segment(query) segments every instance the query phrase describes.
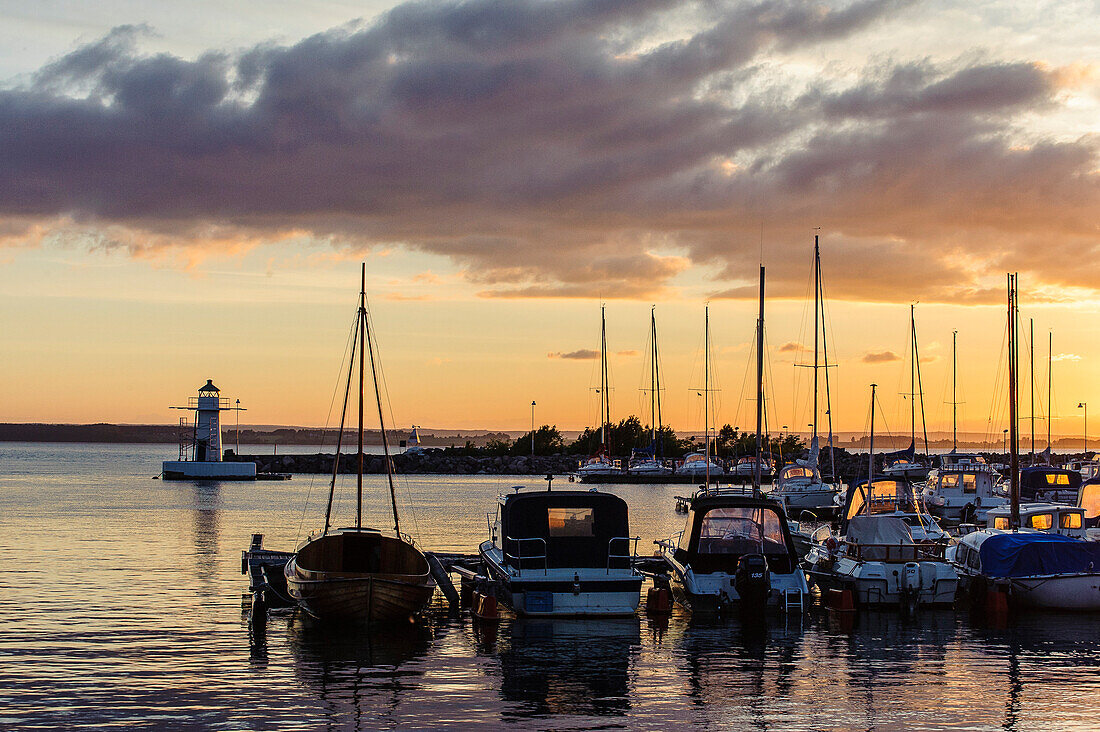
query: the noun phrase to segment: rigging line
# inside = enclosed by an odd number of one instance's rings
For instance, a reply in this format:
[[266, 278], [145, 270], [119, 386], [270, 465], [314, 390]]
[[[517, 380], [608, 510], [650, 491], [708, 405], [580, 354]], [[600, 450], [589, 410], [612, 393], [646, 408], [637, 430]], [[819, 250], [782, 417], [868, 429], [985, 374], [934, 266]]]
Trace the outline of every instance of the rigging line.
[[325, 517], [324, 533], [327, 534], [330, 525], [331, 513], [340, 461], [340, 451], [343, 439], [345, 422], [353, 368], [355, 362], [354, 353], [356, 342], [360, 336], [361, 316], [357, 309], [356, 318], [356, 323], [351, 344], [351, 350], [348, 360], [348, 373], [346, 384], [337, 443], [333, 461], [333, 472]]
[[[378, 378], [381, 382], [385, 405], [390, 417], [390, 423], [396, 427], [396, 421], [393, 411], [386, 373], [382, 359], [382, 347], [372, 315], [372, 311], [369, 298], [365, 298], [366, 315], [367, 321], [375, 348], [374, 358], [377, 362], [377, 368]], [[422, 537], [419, 527], [417, 505], [411, 486], [408, 475], [404, 473], [397, 473], [406, 502], [405, 511], [412, 520], [414, 537]]]
[[[353, 339], [356, 327], [353, 325], [346, 340], [345, 349], [338, 368], [333, 390], [323, 431], [320, 447], [325, 447], [331, 421], [332, 413], [341, 380], [340, 376], [344, 369], [344, 358], [348, 356], [349, 349], [353, 348]], [[301, 537], [309, 501], [317, 474], [312, 474], [310, 480], [294, 544], [297, 545]]]
[[920, 405], [922, 429], [926, 457], [928, 454], [928, 443], [927, 428], [925, 416], [925, 407], [923, 397], [923, 388], [921, 380], [921, 375], [919, 353], [916, 330], [914, 320], [913, 339], [913, 356], [916, 369], [917, 382]]

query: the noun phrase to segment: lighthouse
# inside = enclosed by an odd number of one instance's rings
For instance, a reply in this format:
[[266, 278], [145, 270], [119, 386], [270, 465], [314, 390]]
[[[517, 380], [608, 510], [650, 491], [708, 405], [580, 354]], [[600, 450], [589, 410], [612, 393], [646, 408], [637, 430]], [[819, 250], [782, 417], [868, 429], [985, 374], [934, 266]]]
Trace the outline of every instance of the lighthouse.
[[256, 476], [256, 464], [249, 462], [223, 462], [220, 417], [221, 412], [241, 408], [230, 406], [229, 399], [221, 396], [218, 389], [209, 378], [198, 391], [198, 396], [189, 398], [188, 405], [171, 407], [194, 412], [193, 422], [186, 417], [180, 418], [179, 460], [162, 462], [162, 473], [165, 479], [200, 480], [254, 480]]

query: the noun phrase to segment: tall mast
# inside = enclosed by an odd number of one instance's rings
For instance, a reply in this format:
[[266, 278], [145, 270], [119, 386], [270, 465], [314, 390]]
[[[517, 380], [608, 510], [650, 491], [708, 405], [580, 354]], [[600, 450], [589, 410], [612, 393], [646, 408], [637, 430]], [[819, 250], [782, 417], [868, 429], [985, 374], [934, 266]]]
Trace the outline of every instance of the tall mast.
[[1030, 425], [1031, 429], [1030, 464], [1035, 465], [1035, 374], [1034, 351], [1034, 323], [1033, 318], [1029, 318], [1029, 354], [1030, 376], [1030, 398], [1031, 410]]
[[345, 424], [346, 414], [355, 359], [354, 355], [356, 343], [360, 336], [361, 319], [357, 311], [356, 322], [353, 332], [353, 341], [351, 345], [351, 356], [348, 363], [348, 370], [342, 406], [340, 425], [337, 440], [336, 449], [333, 461], [333, 471], [325, 516], [323, 535], [327, 535], [330, 526], [331, 514], [336, 482], [339, 471], [339, 465]]
[[358, 435], [357, 492], [357, 509], [356, 528], [362, 528], [362, 490], [364, 457], [363, 448], [364, 394], [364, 342], [367, 338], [365, 312], [365, 263], [363, 263], [361, 273], [361, 287], [359, 309], [359, 327], [365, 337], [359, 340], [360, 352], [359, 351]]
[[656, 378], [656, 340], [655, 317], [655, 306], [651, 306], [651, 411], [651, 444], [654, 451], [654, 458], [656, 458], [656, 394], [655, 390]]
[[867, 489], [865, 493], [865, 512], [870, 515], [870, 506], [873, 480], [874, 452], [874, 429], [875, 407], [875, 393], [877, 385], [873, 383], [871, 386], [871, 406], [870, 429], [869, 454], [868, 461], [868, 476]]
[[704, 352], [704, 394], [705, 444], [705, 465], [706, 491], [709, 493], [710, 479], [709, 403], [710, 399], [709, 374], [709, 359], [710, 355], [709, 346], [709, 303], [705, 307]]
[[600, 431], [600, 439], [601, 445], [605, 452], [610, 452], [607, 441], [607, 432], [606, 434], [609, 410], [607, 407], [607, 385], [606, 340], [605, 305], [601, 304], [601, 357], [600, 418], [601, 422]]
[[1017, 334], [1016, 274], [1008, 274], [1009, 375], [1010, 449], [1010, 529], [1019, 529], [1020, 519], [1019, 496], [1018, 426], [1017, 421]]
[[1052, 330], [1048, 334], [1048, 391], [1047, 414], [1047, 446], [1048, 462], [1050, 462], [1051, 436], [1051, 426], [1053, 410], [1052, 403], [1052, 376], [1051, 372], [1052, 362]]
[[[653, 386], [656, 397], [656, 420], [659, 431], [663, 425], [661, 409], [660, 392], [661, 391], [659, 369], [659, 350], [656, 336], [655, 315], [651, 310], [651, 323], [653, 331], [653, 351], [654, 373], [654, 382]], [[656, 446], [655, 448], [655, 458], [656, 456]]]
[[[829, 365], [827, 341], [827, 330], [824, 315], [824, 303], [823, 292], [821, 292], [820, 302], [821, 328], [821, 337], [824, 360], [826, 401], [826, 411], [828, 430], [828, 441], [830, 456], [830, 477], [835, 480], [836, 476], [835, 461], [835, 454], [832, 444], [833, 435], [829, 373]], [[819, 252], [816, 245], [817, 238], [815, 234], [815, 253], [817, 278], [820, 292], [820, 274], [821, 266]]]
[[756, 459], [754, 469], [753, 497], [760, 497], [763, 448], [762, 443], [763, 401], [764, 397], [763, 380], [764, 307], [765, 279], [765, 267], [760, 264], [759, 279], [759, 310], [757, 328], [757, 386], [756, 419]]
[[916, 339], [915, 322], [914, 305], [911, 304], [911, 384], [910, 392], [911, 408], [911, 441], [915, 446], [915, 411], [916, 387], [915, 382], [916, 362], [917, 358], [916, 351]]
[[812, 438], [816, 438], [818, 431], [819, 352], [819, 344], [820, 270], [819, 237], [815, 233], [814, 250], [814, 296], [815, 300], [814, 307], [814, 351], [813, 388], [814, 392], [813, 405], [813, 431]]
[[[362, 328], [369, 355], [372, 379], [374, 386], [383, 450], [388, 482], [395, 533], [400, 538], [399, 518], [396, 500], [392, 460], [389, 452], [378, 377], [367, 311], [365, 307], [365, 287], [364, 289], [361, 311]], [[363, 267], [365, 281], [365, 263]], [[360, 397], [362, 401], [362, 392]]]
[[953, 435], [953, 451], [957, 450], [957, 347], [957, 330], [953, 330], [952, 370], [952, 413]]
[[927, 425], [923, 400], [923, 388], [919, 363], [919, 351], [915, 326], [915, 317], [913, 314], [913, 308], [911, 305], [912, 332], [913, 346], [913, 363], [915, 367], [917, 392], [914, 395], [914, 408], [915, 406], [915, 400], [919, 395], [922, 421], [922, 431], [926, 457], [929, 453], [927, 429]]

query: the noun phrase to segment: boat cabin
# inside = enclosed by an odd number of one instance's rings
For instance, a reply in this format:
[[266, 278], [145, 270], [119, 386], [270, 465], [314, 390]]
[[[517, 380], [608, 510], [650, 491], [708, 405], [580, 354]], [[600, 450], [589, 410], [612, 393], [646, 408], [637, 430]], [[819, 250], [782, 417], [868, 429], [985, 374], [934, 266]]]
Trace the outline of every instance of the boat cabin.
[[1077, 499], [1082, 480], [1081, 474], [1074, 471], [1046, 466], [1036, 466], [1020, 469], [1020, 500], [1027, 502], [1051, 502], [1073, 504]]
[[953, 552], [953, 563], [970, 574], [998, 578], [1016, 578], [1049, 577], [1060, 575], [1093, 574], [1100, 565], [1100, 543], [1082, 541], [1056, 534], [1037, 532], [980, 531], [962, 537]]
[[505, 564], [514, 570], [544, 570], [558, 568], [629, 568], [631, 557], [627, 503], [615, 494], [592, 491], [530, 491], [503, 495], [498, 504], [498, 514], [492, 537], [493, 543], [502, 549]]
[[775, 490], [782, 490], [789, 486], [796, 486], [803, 487], [809, 485], [822, 483], [819, 471], [815, 468], [796, 464], [792, 464], [781, 469], [775, 482], [776, 486]]
[[1100, 527], [1100, 483], [1095, 483], [1091, 481], [1082, 484], [1079, 490], [1077, 503], [1078, 507], [1083, 508], [1083, 517], [1086, 527], [1091, 528], [1096, 528]]
[[689, 508], [685, 531], [681, 534], [673, 556], [682, 565], [691, 567], [695, 573], [734, 573], [742, 556], [748, 554], [763, 554], [770, 570], [773, 574], [788, 574], [795, 571], [797, 556], [782, 506], [772, 500], [726, 495], [713, 495], [694, 498]]
[[933, 461], [934, 467], [939, 469], [962, 468], [972, 468], [983, 469], [977, 466], [983, 466], [987, 470], [993, 470], [982, 455], [975, 453], [962, 453], [952, 452], [946, 454], [934, 456]]
[[[1048, 533], [1053, 533], [1082, 539], [1087, 538], [1087, 528], [1084, 516], [1085, 510], [1079, 507], [1048, 503], [1035, 503], [1020, 505], [1020, 528], [1031, 529]], [[1002, 506], [988, 511], [988, 523], [993, 529], [1010, 530], [1010, 506]]]
[[854, 517], [862, 515], [893, 515], [901, 519], [910, 526], [914, 539], [918, 541], [928, 539], [940, 540], [946, 536], [933, 517], [924, 509], [910, 482], [902, 478], [888, 477], [879, 477], [872, 480], [855, 483], [849, 487], [841, 516], [841, 533], [846, 533], [848, 524]]

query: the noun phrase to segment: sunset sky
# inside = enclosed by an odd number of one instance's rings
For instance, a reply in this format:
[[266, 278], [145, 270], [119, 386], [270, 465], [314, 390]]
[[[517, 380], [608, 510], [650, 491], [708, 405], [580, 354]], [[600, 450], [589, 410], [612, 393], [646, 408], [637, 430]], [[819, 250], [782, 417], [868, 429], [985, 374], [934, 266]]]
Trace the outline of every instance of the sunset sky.
[[[820, 230], [828, 315], [834, 424], [847, 432], [867, 429], [869, 383], [880, 384], [881, 430], [908, 432], [908, 306], [916, 301], [926, 409], [931, 430], [950, 430], [951, 337], [958, 330], [960, 429], [999, 437], [1007, 419], [1003, 383], [1005, 271], [1020, 272], [1022, 323], [1034, 318], [1040, 413], [1046, 414], [1047, 337], [1054, 332], [1054, 433], [1081, 434], [1082, 402], [1094, 403], [1100, 429], [1100, 41], [1100, 6], [1094, 1], [669, 2], [660, 0], [473, 0], [469, 2], [62, 2], [0, 3], [0, 422], [163, 422], [208, 378], [248, 408], [247, 423], [321, 425], [327, 422], [356, 302], [360, 262], [366, 262], [368, 290], [396, 426], [521, 430], [535, 420], [574, 430], [595, 423], [600, 302], [606, 302], [614, 419], [647, 412], [649, 308], [657, 307], [665, 421], [683, 432], [702, 428], [703, 307], [709, 300], [718, 422], [750, 427], [757, 265], [766, 265], [770, 425], [804, 429], [810, 417], [808, 357], [812, 362], [812, 242]], [[1025, 357], [1022, 413], [1029, 414]]]

